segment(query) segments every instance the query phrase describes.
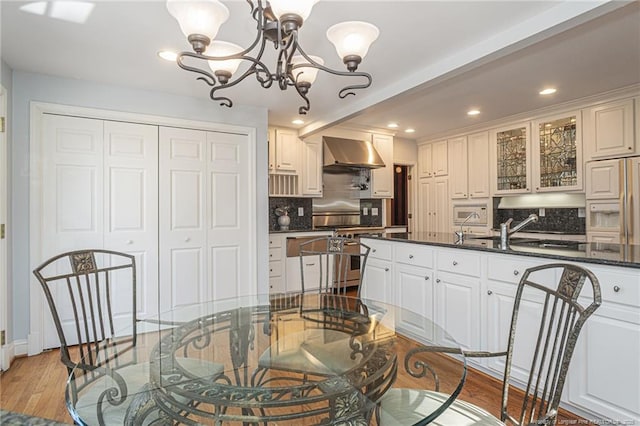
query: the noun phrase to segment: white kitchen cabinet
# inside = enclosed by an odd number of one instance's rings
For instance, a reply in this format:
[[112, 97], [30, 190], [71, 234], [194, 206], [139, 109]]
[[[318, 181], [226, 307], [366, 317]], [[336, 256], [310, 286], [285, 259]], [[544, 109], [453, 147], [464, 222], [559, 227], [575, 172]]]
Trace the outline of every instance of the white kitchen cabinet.
[[464, 349], [471, 350], [480, 346], [481, 324], [480, 310], [481, 290], [480, 278], [444, 272], [438, 269], [435, 275], [435, 322], [445, 330], [449, 336], [441, 336], [441, 341], [453, 345], [457, 344]]
[[393, 279], [392, 262], [369, 257], [366, 265], [362, 283], [361, 294], [361, 298], [379, 301], [385, 303], [393, 303]]
[[270, 234], [269, 237], [269, 277], [270, 293], [284, 293], [286, 290], [286, 286], [284, 273], [285, 267], [285, 252], [284, 235]]
[[440, 177], [436, 178], [420, 179], [419, 186], [418, 202], [419, 208], [419, 224], [421, 232], [447, 232], [450, 227], [449, 200], [448, 185], [448, 177]]
[[372, 137], [373, 146], [380, 155], [386, 167], [371, 170], [371, 198], [393, 198], [394, 193], [393, 176], [394, 172], [393, 149], [393, 137], [388, 135], [373, 134]]
[[323, 192], [322, 180], [323, 154], [323, 145], [321, 140], [313, 141], [301, 141], [302, 158], [301, 177], [300, 181], [302, 186], [300, 193], [304, 196], [316, 196], [321, 197]]
[[470, 199], [487, 198], [490, 196], [489, 174], [489, 136], [488, 132], [481, 132], [467, 136], [468, 193]]
[[428, 319], [434, 319], [434, 298], [433, 269], [398, 263], [394, 263], [394, 279], [393, 283], [394, 303], [403, 309], [398, 311], [395, 319], [397, 328], [417, 338], [433, 342], [434, 334], [432, 324]]
[[423, 178], [440, 176], [444, 176], [448, 175], [448, 144], [446, 140], [433, 142], [418, 146], [418, 163], [419, 177]]
[[450, 163], [448, 167], [450, 175], [449, 177], [451, 198], [454, 199], [468, 199], [468, 176], [467, 147], [467, 137], [457, 137], [459, 138], [449, 139], [448, 143], [449, 161]]
[[495, 129], [490, 132], [490, 142], [492, 191], [494, 195], [503, 195], [525, 193], [531, 192], [531, 161], [530, 122], [523, 122]]
[[279, 174], [296, 174], [299, 170], [299, 156], [300, 152], [299, 148], [300, 142], [296, 131], [291, 129], [277, 128], [269, 128], [269, 169], [270, 173]]
[[572, 111], [539, 118], [534, 121], [532, 127], [532, 161], [533, 187], [535, 192], [561, 192], [582, 190], [583, 184], [582, 131], [580, 111]]
[[588, 159], [598, 159], [611, 158], [635, 154], [637, 149], [634, 131], [634, 99], [630, 98], [597, 105], [583, 110], [584, 140], [585, 151]]
[[[568, 385], [568, 402], [598, 416], [604, 416], [622, 422], [638, 423], [640, 419], [640, 364], [637, 357], [640, 352], [640, 275], [635, 270], [596, 265], [581, 265], [590, 269], [600, 282], [602, 304], [598, 309], [587, 321], [577, 343], [573, 361], [570, 367]], [[579, 301], [585, 305], [592, 302], [591, 291], [587, 287]]]
[[591, 161], [586, 164], [586, 199], [617, 199], [620, 195], [620, 160], [611, 160]]

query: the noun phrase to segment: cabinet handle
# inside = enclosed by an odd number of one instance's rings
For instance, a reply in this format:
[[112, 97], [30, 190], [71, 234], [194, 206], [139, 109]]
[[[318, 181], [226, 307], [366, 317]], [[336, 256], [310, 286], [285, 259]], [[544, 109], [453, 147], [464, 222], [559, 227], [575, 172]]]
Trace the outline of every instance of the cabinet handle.
[[304, 264], [307, 266], [315, 266], [315, 263], [306, 263], [308, 264]]
[[425, 276], [425, 281], [431, 280], [430, 279], [430, 277], [429, 276]]
[[629, 150], [632, 150], [634, 148], [630, 146], [626, 148]]
[[453, 266], [457, 266], [458, 264], [458, 262], [454, 260], [453, 263], [452, 261]]
[[615, 293], [616, 291], [616, 293], [620, 291], [621, 288], [620, 287], [616, 285], [616, 286], [613, 287], [614, 291]]
[[539, 189], [539, 187], [536, 187], [536, 191], [540, 190]]
[[271, 254], [268, 256], [271, 258], [274, 256]]
[[184, 242], [190, 242], [191, 240], [191, 238], [190, 237], [186, 237], [184, 240]]
[[273, 272], [273, 269], [270, 268], [270, 272]]
[[514, 276], [515, 276], [519, 275], [519, 271], [518, 270], [514, 270], [513, 272]]
[[128, 240], [127, 239], [126, 244], [129, 245], [133, 244], [133, 240]]
[[487, 293], [488, 295], [492, 295], [494, 293], [490, 290], [488, 290]]
[[384, 271], [385, 269], [385, 272], [388, 272], [390, 269], [387, 267], [385, 267]]
[[436, 282], [439, 283], [442, 281], [440, 279], [436, 279]]
[[411, 253], [409, 256], [409, 259], [413, 259], [414, 257]]
[[373, 248], [375, 249], [372, 249], [372, 253], [376, 253], [377, 249]]

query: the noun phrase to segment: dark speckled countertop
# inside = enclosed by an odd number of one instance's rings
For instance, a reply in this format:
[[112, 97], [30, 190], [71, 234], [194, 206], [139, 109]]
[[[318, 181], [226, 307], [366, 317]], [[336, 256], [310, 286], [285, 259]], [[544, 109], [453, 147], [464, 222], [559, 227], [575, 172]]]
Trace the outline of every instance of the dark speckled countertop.
[[466, 237], [462, 243], [456, 243], [456, 236], [452, 233], [395, 233], [380, 237], [374, 237], [386, 240], [463, 249], [537, 257], [543, 257], [560, 260], [565, 260], [636, 268], [640, 268], [640, 245], [632, 244], [591, 243], [544, 240], [540, 241], [528, 238], [512, 237], [512, 243], [507, 250], [500, 249], [499, 239], [486, 239]]

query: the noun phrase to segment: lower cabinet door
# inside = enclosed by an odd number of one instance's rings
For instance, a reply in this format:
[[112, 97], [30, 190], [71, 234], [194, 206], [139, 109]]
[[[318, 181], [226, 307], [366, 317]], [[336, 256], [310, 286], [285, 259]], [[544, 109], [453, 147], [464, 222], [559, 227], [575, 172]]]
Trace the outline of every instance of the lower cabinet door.
[[440, 336], [440, 340], [445, 344], [458, 345], [467, 350], [477, 350], [480, 344], [481, 321], [480, 314], [480, 299], [481, 283], [479, 278], [473, 278], [456, 274], [438, 272], [435, 281], [435, 315], [436, 323], [443, 329], [447, 331], [448, 336]]
[[572, 404], [622, 423], [633, 424], [640, 424], [640, 361], [638, 355], [640, 351], [640, 310], [635, 307], [625, 307], [604, 301], [600, 308], [586, 322], [578, 341], [568, 376], [568, 400]]
[[428, 341], [434, 341], [434, 332], [430, 322], [424, 318], [433, 318], [433, 308], [434, 304], [433, 295], [433, 273], [432, 269], [400, 264], [396, 264], [394, 284], [395, 288], [395, 305], [403, 309], [397, 311], [396, 320], [397, 328], [403, 332], [405, 332], [419, 340]]
[[368, 258], [363, 277], [361, 292], [361, 297], [365, 299], [375, 300], [385, 303], [392, 301], [392, 266], [391, 262]]

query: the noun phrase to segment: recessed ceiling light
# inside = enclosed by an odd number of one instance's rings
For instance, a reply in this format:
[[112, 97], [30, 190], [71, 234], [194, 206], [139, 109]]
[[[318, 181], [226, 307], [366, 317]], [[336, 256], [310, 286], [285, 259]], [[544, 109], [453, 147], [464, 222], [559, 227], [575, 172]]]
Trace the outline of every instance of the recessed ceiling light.
[[557, 90], [554, 88], [548, 87], [550, 88], [546, 88], [539, 92], [540, 95], [549, 95], [555, 93], [556, 93]]
[[292, 124], [296, 125], [300, 125], [304, 124], [304, 121], [300, 119], [294, 119], [292, 122]]
[[550, 123], [546, 123], [545, 126], [547, 128], [551, 127], [553, 125]]
[[171, 51], [164, 50], [158, 52], [158, 56], [163, 59], [168, 61], [172, 61], [175, 62], [177, 58], [177, 54], [176, 53]]
[[392, 122], [387, 125], [388, 128], [394, 128], [394, 129], [399, 127], [398, 123]]
[[480, 111], [476, 109], [472, 109], [474, 110], [469, 110], [467, 113], [467, 115], [472, 116], [479, 115], [480, 113]]
[[415, 129], [412, 128], [408, 128], [404, 131], [407, 133], [415, 133]]

